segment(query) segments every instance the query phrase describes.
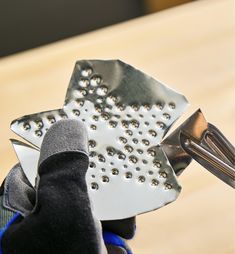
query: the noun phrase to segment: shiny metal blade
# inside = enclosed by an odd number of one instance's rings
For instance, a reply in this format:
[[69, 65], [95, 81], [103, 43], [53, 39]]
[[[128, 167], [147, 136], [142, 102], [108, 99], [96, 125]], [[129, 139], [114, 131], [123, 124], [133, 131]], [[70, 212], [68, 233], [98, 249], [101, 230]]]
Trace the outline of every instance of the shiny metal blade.
[[11, 142], [13, 146], [20, 163], [25, 174], [27, 178], [33, 187], [34, 187], [36, 183], [37, 171], [38, 162], [40, 153], [39, 150], [36, 149], [24, 143], [17, 140], [11, 139]]

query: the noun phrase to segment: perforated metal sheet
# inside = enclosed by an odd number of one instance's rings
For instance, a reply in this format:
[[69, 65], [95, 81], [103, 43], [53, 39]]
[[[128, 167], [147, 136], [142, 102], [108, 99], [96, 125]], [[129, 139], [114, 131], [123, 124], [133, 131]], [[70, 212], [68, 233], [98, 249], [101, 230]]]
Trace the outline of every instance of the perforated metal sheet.
[[91, 60], [77, 62], [69, 85], [63, 109], [40, 113], [23, 117], [13, 122], [11, 127], [13, 131], [33, 144], [40, 147], [44, 135], [53, 123], [63, 118], [73, 118], [82, 120], [86, 124], [89, 136], [90, 156], [90, 165], [86, 177], [90, 196], [94, 206], [95, 213], [99, 219], [105, 220], [125, 218], [156, 209], [175, 200], [179, 193], [180, 188], [175, 175], [160, 145], [162, 139], [171, 126], [188, 106], [185, 97], [123, 62], [114, 60], [110, 61]]

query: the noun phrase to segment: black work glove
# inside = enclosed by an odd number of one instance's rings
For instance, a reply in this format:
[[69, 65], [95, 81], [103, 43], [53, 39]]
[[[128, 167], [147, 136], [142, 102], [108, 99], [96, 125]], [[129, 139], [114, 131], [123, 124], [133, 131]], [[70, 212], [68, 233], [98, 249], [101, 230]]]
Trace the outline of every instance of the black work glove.
[[[100, 224], [93, 216], [87, 191], [85, 176], [88, 167], [87, 144], [87, 136], [84, 126], [79, 122], [72, 120], [61, 121], [51, 127], [44, 139], [41, 149], [38, 172], [40, 179], [37, 189], [36, 195], [19, 166], [14, 169], [18, 178], [23, 179], [24, 192], [27, 196], [28, 202], [24, 202], [24, 206], [31, 210], [30, 205], [34, 206], [33, 210], [24, 218], [19, 214], [15, 214], [2, 233], [1, 247], [4, 254], [18, 254], [57, 253], [70, 254], [85, 253], [106, 253], [106, 249], [104, 246]], [[131, 253], [123, 238], [129, 239], [134, 235], [135, 229], [135, 218], [131, 218], [123, 220], [102, 222], [103, 229], [103, 235], [106, 245], [109, 254], [122, 254]]]
[[4, 254], [56, 254], [60, 253], [67, 254], [75, 254], [79, 253], [88, 254], [100, 254], [106, 253], [103, 243], [101, 229], [97, 220], [93, 216], [87, 191], [85, 176], [88, 167], [87, 142], [87, 135], [84, 127], [80, 122], [72, 120], [61, 121], [51, 127], [46, 135], [42, 144], [38, 172], [40, 179], [37, 190], [36, 199], [36, 204], [32, 212], [24, 218], [20, 216], [16, 218], [12, 224], [7, 228], [2, 237], [2, 250]]
[[136, 219], [137, 218], [134, 217], [130, 218], [121, 220], [105, 221], [102, 222], [103, 233], [103, 237], [109, 254], [130, 254], [132, 253], [129, 247], [124, 240], [128, 239], [129, 240], [134, 237], [136, 225]]

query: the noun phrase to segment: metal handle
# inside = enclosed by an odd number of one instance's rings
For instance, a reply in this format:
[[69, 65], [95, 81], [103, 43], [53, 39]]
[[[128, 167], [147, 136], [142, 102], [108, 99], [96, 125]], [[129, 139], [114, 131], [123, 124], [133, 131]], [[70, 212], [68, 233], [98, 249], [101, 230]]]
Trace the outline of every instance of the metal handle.
[[231, 187], [235, 188], [235, 167], [234, 163], [235, 153], [235, 149], [230, 143], [217, 128], [210, 124], [209, 124], [207, 129], [204, 134], [202, 140], [198, 140], [183, 131], [182, 131], [180, 135], [181, 145], [184, 150], [204, 167], [220, 179], [231, 186]]

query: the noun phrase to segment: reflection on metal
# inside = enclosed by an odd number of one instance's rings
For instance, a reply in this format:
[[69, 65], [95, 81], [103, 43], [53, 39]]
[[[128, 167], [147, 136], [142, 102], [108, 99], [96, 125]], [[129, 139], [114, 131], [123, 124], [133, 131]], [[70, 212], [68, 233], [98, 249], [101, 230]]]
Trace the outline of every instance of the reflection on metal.
[[[44, 135], [53, 123], [64, 118], [80, 119], [85, 122], [88, 130], [90, 153], [90, 165], [86, 177], [89, 193], [94, 206], [95, 213], [98, 218], [103, 220], [127, 218], [132, 216], [159, 208], [175, 200], [181, 190], [174, 172], [160, 144], [163, 138], [172, 125], [181, 115], [187, 107], [187, 101], [184, 96], [176, 92], [138, 70], [120, 61], [114, 60], [109, 61], [92, 60], [77, 62], [69, 85], [63, 109], [40, 113], [23, 117], [14, 121], [11, 126], [12, 130], [25, 139], [40, 148]], [[35, 164], [31, 167], [35, 170]]]
[[22, 142], [12, 139], [11, 141], [19, 161], [24, 172], [30, 183], [34, 188], [35, 186], [37, 174], [37, 169], [40, 152], [36, 149]]

